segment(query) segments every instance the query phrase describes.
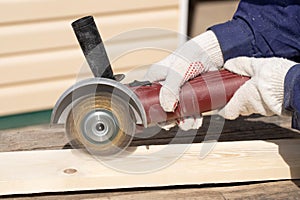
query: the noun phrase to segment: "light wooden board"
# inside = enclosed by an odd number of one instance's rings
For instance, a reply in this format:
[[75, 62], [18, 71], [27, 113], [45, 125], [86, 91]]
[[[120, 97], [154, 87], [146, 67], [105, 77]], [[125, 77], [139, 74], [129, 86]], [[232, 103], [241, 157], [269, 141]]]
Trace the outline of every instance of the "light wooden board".
[[[292, 140], [256, 141], [232, 142], [225, 142], [217, 143], [214, 149], [208, 156], [203, 159], [199, 159], [199, 152], [204, 144], [194, 144], [184, 153], [182, 157], [172, 164], [165, 168], [151, 173], [135, 174], [121, 173], [101, 165], [100, 163], [91, 157], [76, 150], [63, 150], [31, 151], [0, 153], [0, 194], [12, 194], [69, 191], [101, 189], [143, 187], [196, 184], [211, 183], [222, 183], [252, 181], [290, 179], [300, 178], [300, 139]], [[158, 153], [155, 157], [151, 157], [151, 153], [156, 152], [165, 146], [151, 146], [148, 151], [143, 145], [137, 149], [132, 159], [120, 159], [118, 164], [128, 167], [144, 167], [161, 163], [173, 156], [173, 152], [182, 147], [181, 145], [172, 145], [169, 151], [164, 153]], [[65, 174], [63, 170], [71, 168], [78, 170], [73, 174]]]

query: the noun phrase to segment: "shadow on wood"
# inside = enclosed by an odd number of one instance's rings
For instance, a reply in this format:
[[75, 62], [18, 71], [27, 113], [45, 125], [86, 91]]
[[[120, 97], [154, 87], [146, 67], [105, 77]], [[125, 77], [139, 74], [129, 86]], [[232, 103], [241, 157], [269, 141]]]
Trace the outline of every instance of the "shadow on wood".
[[[196, 135], [193, 131], [180, 131], [177, 126], [168, 131], [163, 130], [158, 127], [154, 127], [145, 129], [143, 133], [138, 134], [134, 139], [132, 143], [133, 146], [148, 145], [156, 145], [169, 144], [175, 136], [181, 139], [176, 140], [177, 143], [185, 143], [191, 140], [191, 137], [194, 137], [193, 143], [199, 143], [204, 140], [218, 140], [219, 142], [228, 141], [236, 141], [259, 140], [289, 139], [296, 138], [300, 138], [300, 135], [298, 131], [286, 128], [290, 126], [290, 118], [284, 118], [276, 116], [268, 117], [263, 117], [259, 115], [252, 115], [248, 117], [240, 117], [235, 120], [225, 120], [221, 117], [217, 115], [210, 116], [204, 117], [203, 126], [198, 130]], [[217, 127], [215, 133], [213, 126]], [[208, 134], [208, 129], [212, 130]], [[150, 138], [149, 135], [153, 135]]]

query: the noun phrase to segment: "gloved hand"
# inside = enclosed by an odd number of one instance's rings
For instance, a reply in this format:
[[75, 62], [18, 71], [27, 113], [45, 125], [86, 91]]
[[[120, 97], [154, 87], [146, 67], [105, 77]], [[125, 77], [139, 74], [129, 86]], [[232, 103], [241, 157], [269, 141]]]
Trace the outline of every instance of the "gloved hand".
[[[167, 112], [172, 112], [176, 109], [179, 99], [179, 94], [181, 86], [191, 79], [199, 75], [200, 74], [208, 71], [217, 70], [224, 64], [223, 57], [217, 38], [212, 31], [208, 31], [190, 40], [170, 55], [161, 61], [152, 65], [146, 74], [145, 79], [151, 81], [163, 81], [159, 97], [162, 108]], [[197, 129], [202, 125], [202, 118], [200, 113], [199, 116], [187, 117], [179, 121], [169, 122], [169, 126], [164, 128], [169, 128], [178, 124], [182, 130]]]
[[284, 78], [289, 69], [297, 63], [286, 59], [273, 57], [274, 58], [259, 58], [239, 57], [227, 61], [224, 66], [224, 68], [238, 74], [251, 77], [252, 78], [238, 89], [232, 98], [225, 107], [219, 110], [219, 114], [228, 119], [236, 119], [240, 115], [249, 115], [255, 113], [267, 116], [274, 115], [285, 115], [287, 112], [283, 109], [284, 87]]

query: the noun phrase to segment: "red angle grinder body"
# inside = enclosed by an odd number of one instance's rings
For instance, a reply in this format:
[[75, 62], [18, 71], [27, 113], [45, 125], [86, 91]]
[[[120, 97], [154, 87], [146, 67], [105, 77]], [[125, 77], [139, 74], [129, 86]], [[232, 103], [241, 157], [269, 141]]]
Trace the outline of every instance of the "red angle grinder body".
[[201, 113], [221, 108], [229, 101], [239, 87], [247, 81], [250, 77], [241, 76], [228, 71], [229, 70], [221, 70], [219, 71], [211, 71], [196, 77], [185, 84], [181, 89], [179, 103], [174, 112], [165, 112], [159, 102], [159, 93], [161, 88], [161, 84], [155, 82], [150, 85], [139, 86], [130, 88], [136, 94], [143, 106], [146, 114], [148, 124], [153, 124], [181, 118], [187, 116], [195, 116]]

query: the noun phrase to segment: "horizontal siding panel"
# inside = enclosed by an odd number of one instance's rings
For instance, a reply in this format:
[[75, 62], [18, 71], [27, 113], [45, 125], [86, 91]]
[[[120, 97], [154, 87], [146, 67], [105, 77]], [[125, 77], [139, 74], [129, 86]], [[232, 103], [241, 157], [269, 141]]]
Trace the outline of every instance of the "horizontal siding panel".
[[[70, 46], [76, 46], [77, 42], [70, 25], [70, 21], [63, 20], [61, 21], [55, 21], [43, 23], [36, 23], [14, 26], [6, 26], [0, 28], [0, 35], [1, 41], [0, 56], [16, 53], [44, 50], [47, 49], [60, 48]], [[174, 9], [173, 10], [151, 11], [152, 12], [135, 13], [104, 17], [95, 17], [104, 40], [117, 34], [134, 29], [145, 27], [155, 27], [176, 30], [178, 29], [178, 10]], [[137, 34], [136, 37], [140, 37]]]
[[[79, 72], [85, 61], [83, 54], [80, 48], [74, 48], [58, 51], [52, 51], [26, 55], [5, 57], [1, 59], [0, 66], [0, 74], [2, 74], [0, 81], [0, 88], [10, 84], [19, 85], [25, 82], [33, 82], [60, 77], [71, 76], [75, 77]], [[146, 40], [140, 40], [128, 41], [125, 43], [113, 43], [106, 46], [115, 72], [123, 72], [133, 67], [152, 63], [164, 57], [167, 53], [161, 50], [139, 50], [129, 54], [121, 55], [130, 50], [142, 47], [153, 47], [161, 49], [174, 50], [177, 46], [177, 35], [169, 35], [158, 39], [154, 38]]]
[[0, 88], [0, 103], [1, 107], [0, 112], [0, 116], [3, 116], [12, 114], [23, 113], [41, 110], [49, 109], [53, 107], [54, 103], [65, 90], [67, 88], [71, 85], [75, 83], [74, 77], [69, 79], [56, 80], [49, 82], [40, 82], [33, 84], [28, 84], [13, 86], [5, 88]]
[[[43, 81], [28, 83], [18, 84], [0, 88], [0, 116], [36, 111], [40, 110], [51, 109], [60, 96], [63, 92], [77, 81], [87, 77], [85, 72], [90, 69], [85, 68], [85, 70], [81, 70], [81, 76], [77, 77], [68, 77], [60, 79], [54, 79]], [[145, 63], [141, 64], [137, 62], [133, 59], [137, 56], [142, 56], [146, 59], [152, 59], [156, 57], [158, 60], [165, 56], [167, 52], [161, 53], [156, 52], [158, 51], [144, 50], [145, 51], [133, 52], [126, 57], [122, 57], [115, 62], [117, 63], [121, 63], [125, 61], [131, 61], [129, 66], [125, 65], [122, 69], [115, 70], [115, 73], [125, 73], [136, 74], [132, 71], [136, 70], [136, 66], [145, 66]], [[142, 79], [144, 77], [135, 77], [138, 79]]]
[[178, 0], [162, 0], [164, 1], [156, 0], [125, 0], [127, 1], [113, 0], [108, 1], [106, 0], [59, 0], [61, 1], [53, 0], [45, 0], [41, 1], [33, 0], [0, 0], [0, 23], [12, 23], [21, 22], [42, 20], [49, 19], [54, 19], [63, 17], [84, 15], [92, 13], [103, 13], [110, 14], [118, 12], [125, 12], [137, 10], [148, 9], [156, 9], [169, 6], [178, 6]]
[[[84, 58], [71, 27], [70, 23], [74, 20], [85, 15], [94, 15], [107, 49], [115, 73], [125, 73], [136, 67], [151, 64], [163, 58], [176, 48], [178, 43], [178, 38], [177, 34], [179, 18], [179, 0], [152, 1], [144, 0], [109, 1], [101, 0], [87, 0], [83, 1], [65, 0], [58, 1], [54, 0], [37, 1], [33, 0], [0, 0], [0, 72], [1, 76], [0, 83], [0, 116], [43, 110], [52, 108], [61, 94], [78, 80], [92, 75], [88, 66], [83, 67]], [[160, 30], [174, 30], [172, 31], [150, 31], [145, 27], [156, 27]], [[167, 51], [148, 49], [144, 47], [156, 47]], [[141, 31], [132, 31], [139, 28]]]
[[33, 54], [22, 56], [17, 56], [1, 59], [0, 66], [0, 74], [4, 75], [6, 76], [1, 76], [0, 86], [14, 84], [20, 84], [23, 82], [41, 81], [44, 79], [48, 79], [55, 78], [61, 76], [68, 76], [72, 75], [79, 70], [81, 65], [83, 61], [83, 56], [79, 49], [69, 49], [71, 50], [46, 52], [37, 54]]
[[[76, 82], [76, 80], [81, 80], [91, 74], [87, 66], [82, 67], [75, 64], [74, 66], [67, 65], [67, 68], [57, 64], [54, 71], [50, 65], [45, 68], [38, 66], [33, 67], [31, 66], [25, 66], [24, 72], [20, 71], [14, 71], [6, 72], [7, 76], [2, 78], [7, 78], [10, 74], [12, 80], [18, 77], [27, 81], [31, 78], [36, 81], [28, 82], [18, 82], [0, 87], [0, 116], [43, 110], [52, 108], [59, 97], [64, 91]], [[144, 49], [146, 50], [139, 50], [131, 52], [113, 60], [112, 62], [115, 73], [130, 73], [134, 69], [139, 66], [145, 66], [161, 59], [166, 56], [169, 52], [167, 51]], [[175, 48], [177, 39], [175, 38], [165, 39], [163, 41], [171, 45], [167, 49]], [[82, 59], [79, 58], [74, 51], [74, 54], [78, 62], [81, 63]], [[80, 69], [80, 75], [77, 74]], [[40, 79], [35, 80], [38, 76]], [[51, 77], [47, 77], [50, 73]], [[69, 55], [72, 55], [71, 51]], [[16, 76], [17, 73], [20, 76]], [[76, 68], [72, 69], [72, 67]]]
[[116, 73], [124, 73], [134, 69], [138, 67], [141, 67], [146, 65], [150, 65], [156, 62], [157, 62], [165, 57], [169, 54], [169, 52], [156, 50], [145, 49], [143, 50], [139, 50], [131, 52], [119, 58], [112, 63]]

